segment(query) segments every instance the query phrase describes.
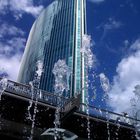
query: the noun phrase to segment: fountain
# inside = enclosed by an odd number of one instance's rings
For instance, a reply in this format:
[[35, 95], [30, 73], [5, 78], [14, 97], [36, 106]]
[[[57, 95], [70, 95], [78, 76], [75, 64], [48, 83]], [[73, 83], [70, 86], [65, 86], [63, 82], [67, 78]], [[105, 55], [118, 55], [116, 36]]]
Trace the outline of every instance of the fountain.
[[136, 131], [136, 135], [134, 136], [138, 139], [136, 140], [140, 140], [140, 124], [137, 123], [135, 126]]
[[[109, 98], [108, 93], [110, 88], [110, 84], [108, 78], [104, 75], [106, 74], [103, 73], [99, 74], [100, 82], [102, 88], [104, 92], [104, 94], [102, 98], [102, 101], [108, 102], [107, 101]], [[110, 140], [110, 136], [109, 123], [109, 116], [108, 112], [106, 112], [106, 116], [107, 122], [106, 121], [107, 126], [108, 140]]]
[[102, 98], [102, 101], [107, 100], [109, 98], [108, 93], [110, 89], [110, 84], [108, 79], [105, 75], [104, 73], [100, 73], [99, 75], [100, 81], [101, 86], [104, 92], [104, 94]]
[[[87, 75], [93, 66], [94, 60], [94, 58], [93, 60], [94, 56], [91, 50], [92, 43], [91, 42], [91, 36], [85, 34], [84, 36], [83, 34], [82, 43], [81, 53], [83, 54], [85, 61], [85, 67], [87, 71]], [[86, 77], [86, 87], [85, 87], [87, 91], [86, 100], [86, 105], [87, 121], [87, 127], [88, 139], [91, 139], [90, 134], [90, 125], [89, 114], [90, 112], [88, 104], [89, 106], [89, 95], [88, 90], [90, 82], [88, 79], [88, 74]]]
[[7, 77], [6, 79], [5, 77], [1, 79], [0, 82], [0, 99], [1, 101], [1, 97], [3, 93], [7, 86], [8, 82]]
[[140, 140], [140, 124], [137, 120], [139, 120], [140, 116], [140, 111], [139, 107], [140, 103], [139, 104], [140, 100], [140, 85], [136, 85], [134, 88], [134, 92], [133, 90], [135, 96], [132, 98], [130, 100], [131, 105], [132, 109], [132, 114], [133, 116], [136, 120], [135, 122], [132, 122], [135, 127], [136, 135], [134, 136], [138, 139], [136, 140]]
[[55, 90], [55, 94], [57, 94], [59, 96], [57, 100], [57, 105], [55, 113], [55, 118], [54, 123], [56, 132], [55, 130], [55, 137], [54, 135], [55, 140], [60, 137], [60, 136], [57, 130], [60, 126], [60, 112], [62, 105], [63, 105], [61, 101], [61, 97], [63, 94], [64, 90], [68, 91], [68, 87], [67, 82], [69, 78], [70, 74], [70, 70], [68, 66], [67, 66], [65, 61], [63, 60], [59, 60], [55, 63], [52, 73], [53, 71], [53, 73], [55, 77], [55, 84], [54, 88]]
[[92, 68], [93, 66], [93, 64], [95, 60], [94, 59], [93, 60], [94, 56], [91, 50], [92, 43], [91, 42], [91, 36], [84, 34], [86, 35], [83, 35], [82, 41], [82, 45], [81, 52], [84, 56], [86, 64], [86, 68], [88, 71], [88, 68]]
[[[37, 62], [37, 69], [35, 73], [35, 75], [33, 81], [29, 82], [29, 84], [31, 87], [31, 98], [29, 102], [28, 111], [28, 116], [27, 120], [28, 119], [32, 122], [31, 129], [31, 133], [29, 139], [30, 140], [34, 139], [33, 138], [34, 131], [35, 121], [37, 110], [38, 97], [40, 93], [41, 92], [37, 89], [39, 89], [40, 81], [43, 70], [43, 64], [40, 60], [38, 61]], [[30, 112], [33, 105], [34, 99], [35, 101], [34, 106], [33, 115], [31, 115], [31, 112]], [[36, 87], [36, 91], [35, 89]]]
[[32, 107], [34, 98], [34, 89], [33, 82], [29, 82], [29, 84], [31, 88], [31, 99], [29, 101], [29, 105], [27, 111], [28, 109], [28, 115], [27, 119], [31, 120], [32, 122], [32, 117], [30, 111]]
[[[73, 136], [73, 139], [77, 138], [77, 136], [68, 132], [65, 130], [60, 128], [61, 123], [60, 120], [60, 112], [64, 104], [61, 101], [61, 96], [63, 96], [63, 93], [68, 93], [69, 88], [68, 83], [70, 75], [70, 70], [65, 61], [63, 60], [58, 60], [58, 62], [56, 62], [52, 71], [55, 77], [55, 84], [54, 88], [55, 90], [55, 94], [60, 96], [56, 99], [57, 103], [57, 106], [55, 114], [55, 118], [54, 122], [55, 128], [51, 129], [51, 128], [46, 131], [41, 135], [51, 135], [52, 130], [54, 133], [53, 137], [55, 140], [57, 139], [61, 139], [61, 138], [65, 139], [64, 133], [69, 133], [72, 138]], [[30, 88], [30, 99], [28, 109], [28, 117], [27, 119], [31, 121], [31, 128], [29, 140], [33, 139], [34, 132], [35, 122], [36, 117], [38, 100], [40, 93], [39, 87], [40, 83], [41, 75], [43, 71], [43, 66], [41, 61], [37, 61], [37, 70], [35, 71], [35, 75], [33, 81], [29, 82]], [[94, 60], [93, 62], [94, 56], [91, 51], [91, 40], [90, 36], [84, 34], [83, 39], [83, 46], [81, 49], [81, 53], [83, 54], [85, 61], [85, 67], [87, 70], [88, 74], [91, 70], [93, 66]], [[102, 100], [106, 102], [109, 98], [108, 93], [110, 89], [110, 84], [108, 79], [103, 72], [99, 75], [100, 79], [100, 83], [104, 93]], [[86, 107], [87, 121], [86, 123], [87, 137], [89, 140], [92, 139], [91, 132], [91, 127], [92, 125], [89, 118], [90, 118], [90, 110], [89, 105], [90, 103], [89, 94], [87, 94], [86, 99]], [[138, 104], [140, 97], [140, 87], [138, 84], [135, 88], [134, 92], [136, 97], [132, 99], [133, 106], [135, 110], [134, 115], [136, 119], [139, 117], [139, 111], [137, 107], [139, 103]], [[0, 97], [6, 88], [8, 84], [7, 80], [8, 79], [4, 78], [0, 80]], [[109, 112], [106, 112], [106, 116], [107, 122], [106, 120], [107, 128], [108, 140], [112, 139], [111, 138], [110, 129], [109, 131], [110, 126], [109, 121], [110, 117]], [[117, 128], [116, 131], [116, 139], [120, 139], [119, 138], [120, 121], [123, 121], [119, 118], [117, 118], [116, 121]], [[136, 122], [135, 121], [134, 124], [136, 131], [136, 138], [139, 139], [140, 125]], [[85, 87], [88, 92], [89, 87], [90, 81], [88, 76], [86, 76], [86, 85]], [[17, 92], [21, 92], [20, 91], [19, 87], [14, 85], [13, 87]], [[99, 110], [100, 114], [103, 116], [102, 110]], [[32, 111], [31, 111], [33, 108], [33, 114]], [[125, 121], [125, 116], [124, 119]], [[84, 125], [86, 124], [81, 124]]]
[[42, 134], [41, 135], [41, 140], [48, 140], [46, 139], [51, 140], [53, 140], [54, 136], [53, 135], [55, 132], [56, 130], [57, 132], [60, 137], [61, 138], [57, 140], [74, 140], [78, 138], [78, 136], [71, 132], [64, 129], [58, 129], [60, 128], [52, 129], [54, 128], [50, 128], [47, 130]]
[[116, 121], [117, 127], [115, 134], [116, 136], [116, 140], [120, 139], [119, 138], [119, 134], [120, 126], [120, 121], [121, 123], [120, 117], [117, 117]]
[[[0, 100], [1, 102], [1, 97], [5, 90], [8, 84], [8, 82], [7, 77], [6, 79], [5, 77], [1, 79], [0, 82]], [[0, 115], [0, 131], [1, 129], [1, 113]]]

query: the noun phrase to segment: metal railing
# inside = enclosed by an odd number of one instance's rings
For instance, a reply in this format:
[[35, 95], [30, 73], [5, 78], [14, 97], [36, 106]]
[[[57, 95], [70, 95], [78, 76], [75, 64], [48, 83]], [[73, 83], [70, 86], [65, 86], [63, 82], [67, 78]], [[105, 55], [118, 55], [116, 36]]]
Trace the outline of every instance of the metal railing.
[[[92, 116], [99, 119], [104, 119], [105, 121], [109, 121], [117, 124], [128, 125], [134, 126], [136, 124], [140, 124], [140, 120], [129, 116], [126, 114], [121, 114], [117, 113], [104, 109], [99, 108], [91, 105], [87, 105], [83, 103], [81, 103], [81, 108], [82, 108], [83, 105], [85, 108], [88, 106], [90, 112], [90, 116]], [[81, 109], [79, 108], [80, 113], [82, 110], [83, 109]]]
[[[82, 103], [80, 103], [80, 107], [79, 110], [82, 114], [82, 109], [81, 109], [84, 105], [85, 109], [88, 105], [90, 111], [90, 115], [92, 118], [92, 116], [97, 118], [101, 118], [106, 120], [115, 121], [117, 124], [118, 122], [123, 124], [124, 123], [129, 125], [133, 125], [139, 123], [140, 123], [140, 120], [138, 119], [133, 118], [123, 114], [119, 114], [114, 112], [103, 109], [93, 106]], [[53, 93], [51, 93], [35, 88], [33, 89], [34, 95], [34, 100], [37, 96], [38, 100], [38, 102], [43, 102], [43, 103], [51, 105], [55, 107], [57, 104], [57, 100], [61, 98], [61, 106], [62, 106], [66, 105], [69, 101], [71, 99], [66, 98], [63, 96], [61, 96], [61, 97]], [[5, 90], [5, 92], [7, 92], [11, 94], [13, 94], [17, 96], [25, 97], [26, 98], [31, 99], [32, 94], [31, 87], [31, 86], [23, 84], [8, 80], [7, 87]], [[87, 114], [84, 112], [83, 112], [83, 113]]]
[[[53, 93], [51, 93], [35, 88], [33, 88], [33, 98], [34, 100], [37, 96], [38, 100], [39, 101], [40, 101], [44, 103], [50, 104], [51, 105], [56, 106], [57, 104], [58, 97], [61, 98], [61, 104], [63, 105], [67, 103], [68, 101], [68, 99], [62, 96], [60, 97], [57, 95]], [[5, 90], [5, 92], [10, 92], [8, 93], [14, 94], [18, 96], [22, 96], [24, 97], [31, 98], [32, 95], [31, 86], [22, 84], [20, 83], [15, 82], [8, 80], [7, 87]]]

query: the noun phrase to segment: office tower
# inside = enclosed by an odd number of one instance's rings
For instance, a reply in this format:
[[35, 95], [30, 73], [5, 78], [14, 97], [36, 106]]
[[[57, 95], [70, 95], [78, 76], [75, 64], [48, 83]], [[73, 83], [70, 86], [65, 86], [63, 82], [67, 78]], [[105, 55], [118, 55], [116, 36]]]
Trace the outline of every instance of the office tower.
[[54, 65], [59, 59], [63, 59], [70, 68], [72, 72], [71, 76], [67, 84], [69, 84], [69, 97], [73, 97], [75, 95], [81, 90], [82, 90], [82, 102], [85, 102], [85, 97], [86, 91], [81, 89], [85, 88], [85, 80], [86, 72], [84, 62], [85, 61], [83, 55], [80, 51], [82, 44], [82, 37], [86, 31], [86, 4], [85, 0], [56, 0], [50, 4], [40, 15], [36, 20], [33, 25], [30, 32], [25, 51], [23, 57], [20, 70], [18, 77], [18, 82], [24, 83], [28, 84], [30, 80], [32, 81], [35, 73], [36, 67], [36, 63], [39, 59], [43, 62], [44, 70], [41, 77], [40, 85], [40, 89], [45, 90], [49, 92], [54, 92], [54, 84], [55, 80], [52, 71]]

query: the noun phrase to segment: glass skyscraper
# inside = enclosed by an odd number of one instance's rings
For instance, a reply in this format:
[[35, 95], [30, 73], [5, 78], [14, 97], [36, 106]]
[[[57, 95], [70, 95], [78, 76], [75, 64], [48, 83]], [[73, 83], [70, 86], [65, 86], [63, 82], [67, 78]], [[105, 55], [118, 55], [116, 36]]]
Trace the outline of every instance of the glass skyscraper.
[[86, 4], [85, 0], [56, 0], [48, 6], [40, 15], [34, 23], [31, 29], [22, 61], [20, 71], [18, 77], [18, 82], [24, 83], [28, 84], [31, 80], [32, 82], [36, 69], [36, 62], [39, 60], [43, 61], [44, 71], [42, 74], [40, 84], [40, 89], [45, 90], [49, 92], [54, 92], [54, 76], [52, 72], [55, 63], [60, 59], [65, 60], [67, 64], [71, 69], [72, 72], [71, 77], [68, 83], [70, 88], [69, 97], [71, 97], [81, 90], [82, 90], [82, 98], [82, 102], [85, 102], [85, 93], [86, 93], [83, 89], [85, 86], [85, 79], [86, 73], [84, 63], [84, 59], [83, 55], [80, 50], [82, 46], [82, 37], [86, 31]]

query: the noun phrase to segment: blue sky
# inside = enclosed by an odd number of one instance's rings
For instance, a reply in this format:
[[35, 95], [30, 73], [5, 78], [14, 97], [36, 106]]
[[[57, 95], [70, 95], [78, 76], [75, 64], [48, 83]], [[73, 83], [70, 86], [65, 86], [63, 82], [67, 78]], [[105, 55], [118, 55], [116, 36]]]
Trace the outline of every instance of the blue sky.
[[[99, 2], [93, 3], [87, 2], [87, 14], [88, 34], [92, 35], [93, 42], [94, 40], [93, 53], [96, 55], [97, 61], [94, 72], [97, 76], [94, 76], [95, 82], [92, 83], [95, 85], [96, 93], [97, 94], [93, 103], [97, 106], [101, 106], [102, 108], [106, 106], [110, 107], [116, 112], [128, 112], [132, 109], [130, 101], [132, 98], [137, 99], [134, 93], [135, 85], [140, 85], [140, 59], [139, 55], [140, 51], [140, 27], [139, 29], [140, 21], [140, 0], [115, 0], [117, 1], [111, 0], [104, 0]], [[103, 90], [100, 85], [100, 73], [104, 74], [105, 78], [108, 79], [110, 84], [109, 87], [110, 88], [107, 93], [109, 95], [109, 99], [105, 106], [104, 102], [101, 102], [102, 94], [107, 94]], [[138, 109], [140, 104], [137, 103], [137, 107]]]
[[[95, 80], [92, 82], [91, 97], [96, 100], [90, 103], [94, 105], [104, 107], [105, 105], [117, 112], [129, 111], [131, 107], [130, 102], [130, 98], [135, 98], [134, 93], [134, 86], [140, 84], [140, 26], [140, 0], [87, 0], [87, 23], [88, 27], [87, 34], [91, 35], [93, 44], [92, 50], [96, 57], [96, 63], [94, 64], [94, 68], [90, 73], [90, 79]], [[5, 75], [12, 80], [16, 80], [19, 69], [20, 63], [31, 26], [39, 14], [52, 0], [1, 0], [0, 3], [0, 75]], [[110, 83], [108, 92], [106, 93], [100, 85], [100, 76], [101, 72]], [[105, 103], [101, 103], [101, 98], [103, 94], [109, 94], [110, 100]], [[96, 89], [96, 95], [92, 92]]]

